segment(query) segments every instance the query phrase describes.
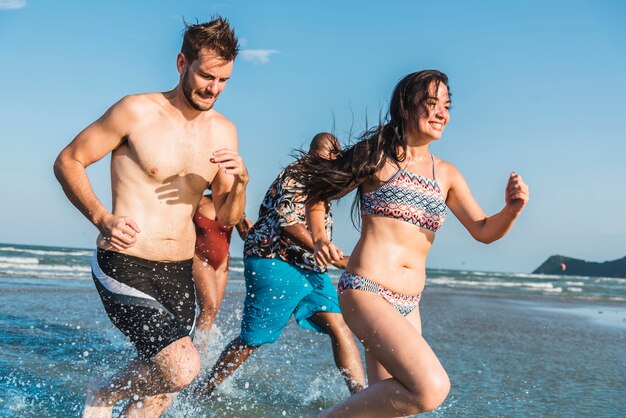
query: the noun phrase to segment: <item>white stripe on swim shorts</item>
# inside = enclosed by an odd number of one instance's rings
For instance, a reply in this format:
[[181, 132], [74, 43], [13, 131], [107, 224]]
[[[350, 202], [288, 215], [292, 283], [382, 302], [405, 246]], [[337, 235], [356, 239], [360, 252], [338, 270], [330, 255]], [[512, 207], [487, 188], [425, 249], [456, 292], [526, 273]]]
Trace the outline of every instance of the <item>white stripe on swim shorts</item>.
[[93, 254], [91, 266], [94, 275], [103, 286], [109, 291], [116, 294], [136, 297], [156, 301], [156, 299], [138, 290], [118, 281], [104, 273], [98, 264], [97, 251]]

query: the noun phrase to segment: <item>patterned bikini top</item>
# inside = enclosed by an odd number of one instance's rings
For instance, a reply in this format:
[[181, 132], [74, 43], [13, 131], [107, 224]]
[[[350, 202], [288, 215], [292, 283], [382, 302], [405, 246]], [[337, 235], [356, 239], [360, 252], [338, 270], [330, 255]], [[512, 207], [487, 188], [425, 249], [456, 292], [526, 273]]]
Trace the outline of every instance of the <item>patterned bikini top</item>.
[[445, 203], [445, 198], [435, 176], [435, 160], [431, 153], [433, 164], [433, 179], [428, 178], [408, 171], [398, 165], [398, 171], [377, 189], [370, 192], [362, 192], [360, 198], [361, 216], [370, 215], [389, 217], [411, 223], [435, 232], [442, 226], [445, 220], [447, 211]]

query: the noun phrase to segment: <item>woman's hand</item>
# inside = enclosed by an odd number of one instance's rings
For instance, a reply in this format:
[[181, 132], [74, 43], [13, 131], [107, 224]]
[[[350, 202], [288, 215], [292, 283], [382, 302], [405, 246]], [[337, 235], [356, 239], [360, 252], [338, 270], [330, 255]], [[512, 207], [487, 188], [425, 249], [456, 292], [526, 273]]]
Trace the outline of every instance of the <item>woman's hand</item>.
[[520, 213], [527, 203], [529, 199], [529, 190], [528, 186], [518, 174], [514, 172], [512, 172], [505, 190], [505, 198], [506, 208], [513, 216], [517, 216]]
[[253, 223], [250, 219], [246, 217], [245, 212], [242, 219], [236, 226], [236, 228], [240, 237], [244, 242], [246, 238], [248, 234], [248, 233], [253, 225]]

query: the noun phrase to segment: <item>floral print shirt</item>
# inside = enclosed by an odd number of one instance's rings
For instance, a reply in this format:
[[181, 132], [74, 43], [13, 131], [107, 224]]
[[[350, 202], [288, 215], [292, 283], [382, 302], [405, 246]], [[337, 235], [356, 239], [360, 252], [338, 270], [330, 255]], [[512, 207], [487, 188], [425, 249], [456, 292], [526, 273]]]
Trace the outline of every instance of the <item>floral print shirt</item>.
[[[326, 272], [326, 267], [318, 265], [315, 261], [312, 252], [289, 239], [283, 232], [282, 228], [298, 224], [306, 225], [305, 214], [305, 203], [306, 197], [301, 184], [287, 176], [284, 169], [270, 186], [259, 209], [258, 219], [249, 232], [245, 241], [244, 250], [244, 257], [278, 258], [284, 261], [302, 268], [319, 272]], [[326, 231], [330, 240], [332, 233], [332, 221], [331, 206], [327, 203], [326, 210]]]

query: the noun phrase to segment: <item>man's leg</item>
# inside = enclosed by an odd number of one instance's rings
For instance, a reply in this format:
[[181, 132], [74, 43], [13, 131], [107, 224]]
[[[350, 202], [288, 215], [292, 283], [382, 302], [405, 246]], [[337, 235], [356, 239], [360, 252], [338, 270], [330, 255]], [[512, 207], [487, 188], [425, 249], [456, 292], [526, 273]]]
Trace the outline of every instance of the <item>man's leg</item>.
[[[95, 381], [90, 384], [82, 417], [96, 418], [105, 417], [111, 417], [114, 404], [119, 400], [133, 398], [142, 399], [149, 396], [159, 395], [178, 391], [190, 384], [199, 372], [200, 362], [198, 354], [189, 337], [184, 337], [167, 346], [150, 360], [137, 359], [132, 361], [111, 379], [107, 381]], [[127, 409], [127, 413], [131, 413], [139, 407], [138, 402], [132, 402]], [[154, 399], [164, 399], [161, 395]]]
[[[228, 277], [228, 259], [225, 259], [221, 266], [216, 270], [194, 254], [193, 263], [193, 272], [196, 294], [200, 310], [197, 320], [194, 342], [197, 350], [201, 353], [206, 352], [209, 341], [209, 333], [214, 323], [223, 298]], [[169, 393], [149, 396], [130, 403], [126, 409], [126, 417], [131, 418], [146, 418], [160, 416], [179, 393]]]
[[213, 367], [208, 377], [207, 382], [199, 391], [209, 396], [215, 389], [247, 360], [253, 352], [257, 350], [260, 346], [250, 346], [244, 343], [239, 336], [224, 349], [216, 363]]
[[306, 276], [307, 280], [314, 289], [311, 293], [302, 299], [294, 313], [295, 319], [301, 327], [327, 333], [331, 340], [333, 353], [336, 365], [342, 374], [351, 393], [356, 393], [365, 387], [365, 380], [360, 355], [352, 333], [344, 321], [339, 304], [337, 292], [328, 273], [320, 273], [301, 269], [302, 274]]
[[[192, 260], [165, 263], [140, 259], [136, 257], [110, 251], [98, 250], [92, 262], [92, 275], [106, 311], [113, 324], [131, 340], [139, 352], [139, 358], [131, 362], [107, 382], [95, 381], [89, 387], [84, 416], [110, 417], [113, 406], [118, 400], [133, 398], [127, 410], [132, 411], [151, 396], [178, 391], [191, 383], [200, 370], [199, 356], [189, 336], [192, 331], [195, 318], [195, 292], [192, 275]], [[154, 398], [165, 399], [161, 396]]]
[[315, 323], [330, 337], [335, 363], [345, 380], [350, 392], [355, 393], [363, 389], [365, 385], [364, 372], [359, 352], [352, 333], [344, 321], [341, 313], [323, 312], [317, 312], [310, 319]]
[[292, 313], [301, 299], [312, 291], [311, 286], [299, 272], [287, 263], [277, 259], [255, 258], [247, 258], [245, 262], [244, 276], [246, 281], [246, 292], [240, 336], [235, 339], [225, 348], [210, 374], [207, 383], [198, 391], [209, 394], [247, 360], [250, 355], [262, 345], [275, 342], [279, 337], [287, 324]]
[[173, 400], [178, 394], [178, 392], [170, 394], [160, 394], [151, 396], [147, 396], [138, 401], [132, 401], [125, 409], [123, 416], [125, 418], [152, 418], [161, 416]]

